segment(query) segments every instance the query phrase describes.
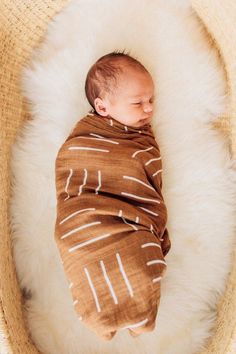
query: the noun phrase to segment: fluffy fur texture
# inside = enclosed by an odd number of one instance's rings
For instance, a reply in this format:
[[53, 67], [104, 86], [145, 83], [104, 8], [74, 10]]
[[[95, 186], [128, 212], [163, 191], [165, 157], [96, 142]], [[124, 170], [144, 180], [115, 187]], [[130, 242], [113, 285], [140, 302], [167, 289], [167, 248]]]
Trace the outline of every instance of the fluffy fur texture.
[[[30, 66], [23, 72], [23, 84], [24, 94], [30, 102], [33, 119], [23, 126], [12, 152], [12, 170], [13, 174], [11, 208], [15, 260], [21, 287], [31, 292], [31, 298], [26, 297], [26, 315], [33, 339], [42, 352], [51, 354], [122, 353], [142, 354], [159, 353], [165, 354], [194, 353], [202, 348], [213, 327], [216, 316], [216, 305], [224, 291], [228, 273], [231, 266], [235, 227], [235, 192], [236, 178], [231, 166], [227, 141], [220, 131], [213, 130], [211, 124], [225, 110], [226, 104], [224, 73], [215, 50], [207, 40], [204, 30], [187, 0], [161, 0], [157, 1], [135, 0], [74, 0], [51, 22], [43, 45], [36, 51]], [[76, 315], [53, 235], [56, 215], [56, 201], [54, 175], [54, 165], [57, 151], [77, 120], [84, 115], [90, 107], [85, 98], [84, 83], [87, 71], [93, 62], [102, 55], [116, 49], [126, 49], [146, 66], [153, 76], [157, 91], [157, 102], [153, 128], [162, 153], [163, 169], [163, 194], [167, 206], [169, 219], [167, 225], [172, 243], [172, 249], [166, 257], [168, 271], [162, 285], [162, 296], [155, 331], [136, 338], [130, 337], [128, 333], [120, 332], [110, 343], [102, 342], [80, 322]]]

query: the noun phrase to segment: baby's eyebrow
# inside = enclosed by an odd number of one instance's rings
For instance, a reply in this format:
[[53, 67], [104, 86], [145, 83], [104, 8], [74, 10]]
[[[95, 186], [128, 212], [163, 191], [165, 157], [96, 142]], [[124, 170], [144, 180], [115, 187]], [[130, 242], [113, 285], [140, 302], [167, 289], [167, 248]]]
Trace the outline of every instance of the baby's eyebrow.
[[[130, 99], [140, 99], [144, 96], [140, 95], [136, 95], [138, 96], [129, 96]], [[155, 98], [155, 94], [152, 95], [148, 97], [150, 97], [154, 99]]]
[[128, 96], [129, 99], [138, 99], [142, 97], [139, 95], [135, 96]]

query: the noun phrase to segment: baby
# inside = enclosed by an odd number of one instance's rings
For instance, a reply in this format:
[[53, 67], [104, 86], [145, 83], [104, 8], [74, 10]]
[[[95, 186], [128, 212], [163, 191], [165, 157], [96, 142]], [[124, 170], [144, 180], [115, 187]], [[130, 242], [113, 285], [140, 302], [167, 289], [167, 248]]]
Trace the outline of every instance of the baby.
[[73, 297], [75, 310], [84, 324], [104, 340], [110, 340], [118, 330], [128, 329], [133, 338], [141, 333], [154, 331], [161, 291], [161, 282], [167, 266], [164, 257], [169, 252], [171, 245], [166, 225], [167, 219], [167, 211], [161, 191], [162, 185], [162, 166], [160, 152], [150, 124], [153, 115], [154, 95], [154, 85], [151, 75], [141, 63], [124, 52], [113, 52], [102, 57], [91, 67], [87, 75], [85, 86], [86, 96], [93, 109], [84, 117], [78, 121], [59, 151], [56, 160], [57, 218], [55, 228], [55, 240], [59, 249], [65, 272], [70, 283], [69, 287]]

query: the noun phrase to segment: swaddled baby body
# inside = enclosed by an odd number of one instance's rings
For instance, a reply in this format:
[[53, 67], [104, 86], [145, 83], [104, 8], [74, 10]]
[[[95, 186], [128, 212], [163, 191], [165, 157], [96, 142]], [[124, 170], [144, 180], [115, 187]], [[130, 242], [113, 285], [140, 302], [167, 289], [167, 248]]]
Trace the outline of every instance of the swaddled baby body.
[[134, 337], [142, 333], [152, 331], [155, 327], [161, 292], [161, 282], [167, 267], [164, 257], [169, 251], [171, 245], [166, 227], [167, 211], [161, 191], [162, 181], [161, 175], [162, 165], [159, 147], [154, 137], [150, 123], [153, 111], [154, 87], [151, 76], [141, 64], [125, 53], [111, 53], [99, 59], [88, 73], [86, 83], [86, 94], [94, 109], [84, 117], [79, 120], [58, 152], [56, 163], [57, 217], [55, 228], [55, 239], [58, 246], [74, 303], [75, 310], [83, 323], [101, 338], [107, 340], [111, 339], [118, 330], [129, 329], [130, 334]]

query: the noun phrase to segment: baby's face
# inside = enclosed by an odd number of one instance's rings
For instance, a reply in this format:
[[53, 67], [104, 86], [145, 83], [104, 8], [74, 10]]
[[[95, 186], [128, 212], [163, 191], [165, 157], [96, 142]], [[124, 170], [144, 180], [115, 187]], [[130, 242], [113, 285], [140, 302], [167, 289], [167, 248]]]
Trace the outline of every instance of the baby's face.
[[[103, 116], [109, 116], [115, 119], [125, 125], [136, 127], [140, 127], [151, 122], [153, 114], [154, 96], [154, 84], [152, 78], [149, 73], [144, 73], [134, 69], [130, 69], [118, 78], [118, 86], [112, 94], [108, 94], [100, 101], [95, 102], [95, 107], [98, 113]], [[99, 108], [99, 103], [101, 104]]]

